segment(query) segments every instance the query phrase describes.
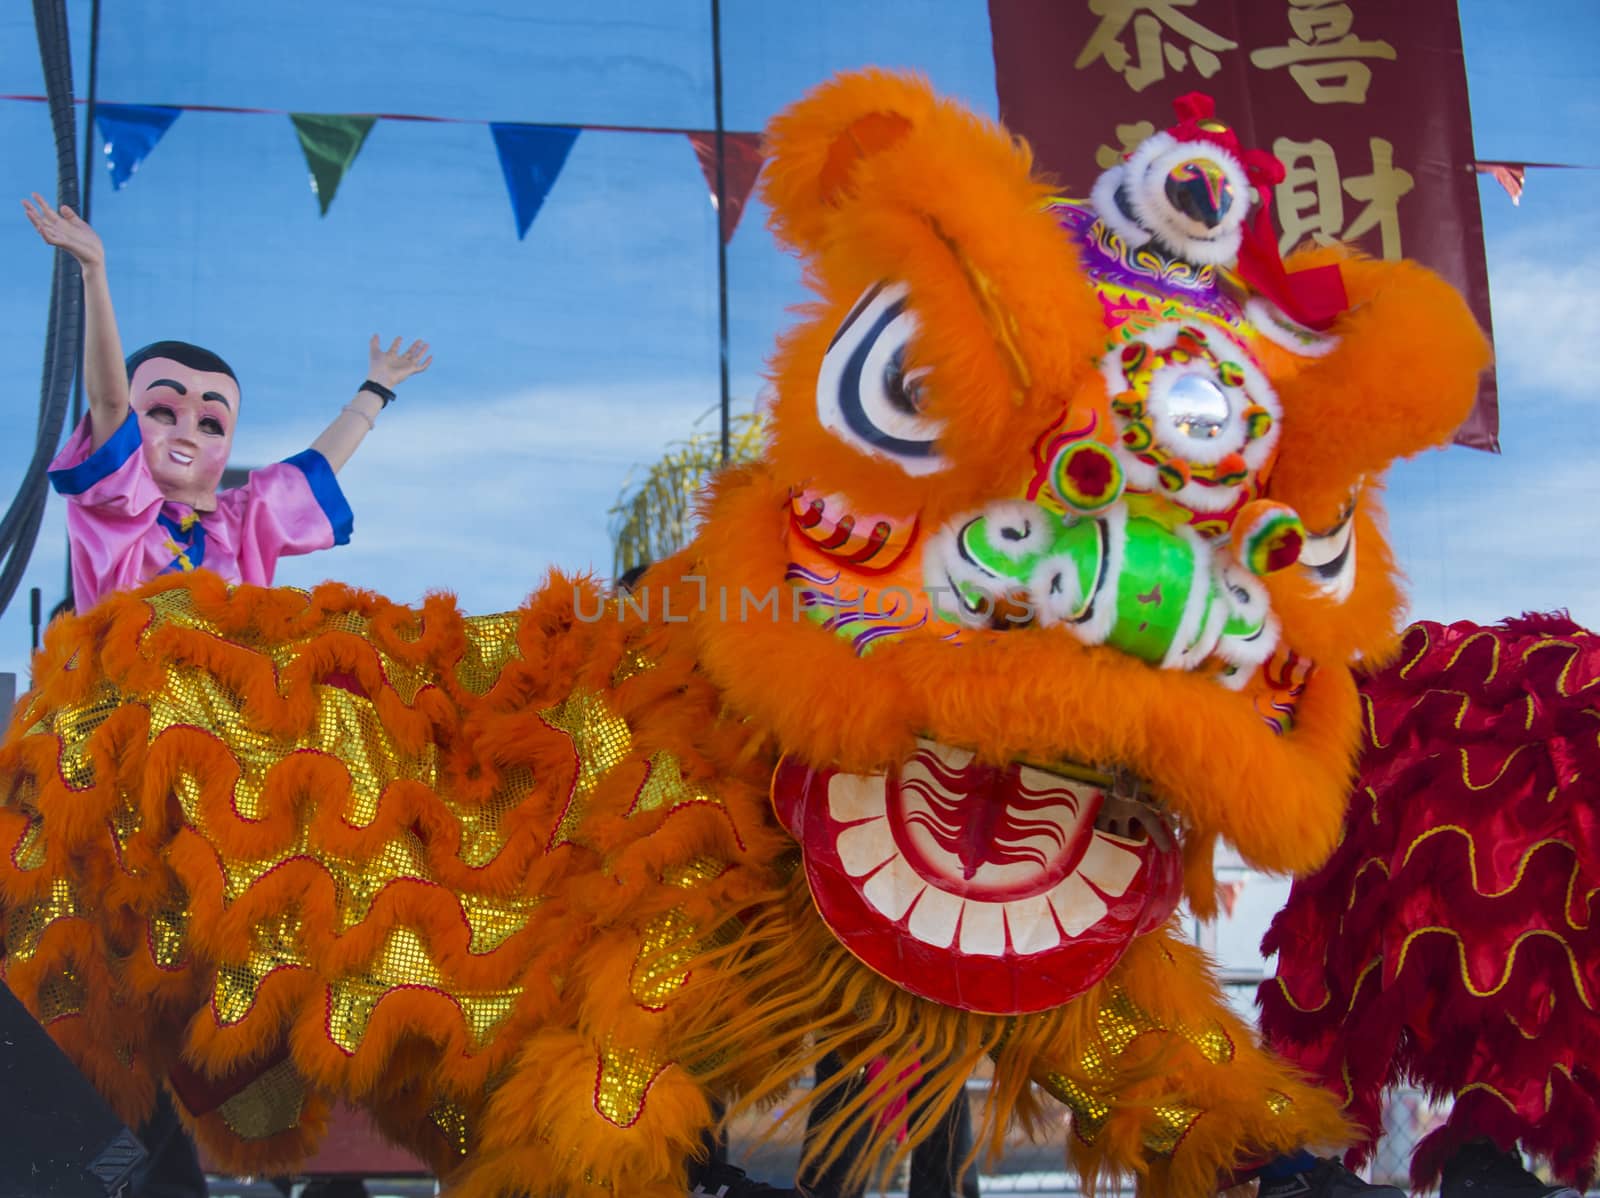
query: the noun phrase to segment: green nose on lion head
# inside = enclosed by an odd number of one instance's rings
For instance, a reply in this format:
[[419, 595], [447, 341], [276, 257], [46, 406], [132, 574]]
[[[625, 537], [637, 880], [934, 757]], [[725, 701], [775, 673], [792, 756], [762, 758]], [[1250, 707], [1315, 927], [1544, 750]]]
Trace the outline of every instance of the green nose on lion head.
[[1063, 626], [1087, 644], [1105, 645], [1161, 667], [1186, 669], [1213, 664], [1221, 680], [1239, 680], [1271, 654], [1278, 634], [1263, 585], [1233, 558], [1217, 551], [1185, 523], [1166, 518], [1156, 505], [1116, 505], [1094, 517], [1063, 516], [1044, 507], [1020, 501], [1002, 501], [964, 520], [951, 522], [933, 536], [923, 557], [926, 590], [941, 600], [940, 613], [974, 628], [1037, 624]]

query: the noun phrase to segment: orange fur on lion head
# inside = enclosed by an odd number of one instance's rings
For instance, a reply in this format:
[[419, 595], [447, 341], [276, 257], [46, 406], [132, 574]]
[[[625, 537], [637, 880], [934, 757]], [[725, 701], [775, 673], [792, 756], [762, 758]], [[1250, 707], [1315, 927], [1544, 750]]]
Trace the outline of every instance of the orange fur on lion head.
[[[698, 622], [704, 663], [730, 698], [795, 755], [871, 772], [902, 761], [918, 736], [961, 747], [988, 761], [1072, 762], [1133, 772], [1194, 832], [1221, 834], [1264, 868], [1301, 869], [1317, 864], [1336, 839], [1357, 724], [1349, 665], [1390, 645], [1400, 598], [1374, 507], [1378, 476], [1391, 460], [1444, 441], [1468, 411], [1487, 349], [1461, 299], [1423, 268], [1338, 254], [1353, 303], [1317, 358], [1256, 338], [1249, 348], [1283, 407], [1275, 457], [1261, 472], [1260, 496], [1298, 511], [1311, 535], [1353, 530], [1358, 566], [1336, 595], [1305, 566], [1276, 571], [1262, 581], [1281, 632], [1277, 656], [1236, 690], [1219, 686], [1209, 670], [1163, 668], [1104, 644], [1087, 644], [1062, 625], [961, 630], [960, 645], [945, 640], [958, 625], [932, 617], [903, 635], [854, 645], [819, 613], [727, 612], [734, 599], [780, 591], [782, 605], [832, 573], [870, 597], [898, 585], [917, 592], [919, 556], [936, 529], [1037, 488], [1040, 445], [1056, 430], [1077, 425], [1108, 442], [1110, 396], [1098, 362], [1109, 346], [1105, 313], [1020, 143], [908, 77], [872, 71], [830, 82], [772, 124], [764, 188], [776, 233], [803, 257], [816, 299], [776, 351], [771, 449], [760, 466], [724, 477], [709, 504], [703, 534], [683, 560], [722, 597], [724, 616]], [[915, 379], [915, 410], [892, 413], [898, 429], [926, 442], [918, 458], [877, 447], [825, 404], [830, 345], [886, 295], [901, 295], [916, 324], [903, 346], [899, 377]], [[801, 526], [810, 518], [839, 544], [830, 546]], [[1271, 722], [1274, 702], [1292, 706], [1292, 718]]]

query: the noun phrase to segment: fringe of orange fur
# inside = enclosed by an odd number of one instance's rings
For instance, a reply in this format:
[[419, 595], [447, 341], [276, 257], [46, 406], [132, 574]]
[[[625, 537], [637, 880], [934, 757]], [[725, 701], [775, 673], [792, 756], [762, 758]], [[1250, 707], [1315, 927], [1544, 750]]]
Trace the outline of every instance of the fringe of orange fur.
[[[830, 1053], [839, 1056], [844, 1067], [804, 1101], [790, 1100], [768, 1134], [795, 1133], [814, 1102], [849, 1085], [869, 1063], [881, 1063], [877, 1084], [866, 1086], [813, 1127], [804, 1152], [808, 1163], [824, 1168], [864, 1136], [867, 1146], [850, 1170], [857, 1183], [886, 1180], [935, 1126], [982, 1064], [993, 1062], [992, 1080], [980, 1117], [973, 1158], [999, 1156], [1007, 1129], [1017, 1123], [1033, 1138], [1060, 1126], [1059, 1109], [1037, 1086], [1050, 1073], [1064, 1076], [1091, 1093], [1106, 1094], [1113, 1113], [1093, 1141], [1073, 1135], [1068, 1152], [1086, 1185], [1133, 1174], [1145, 1193], [1193, 1198], [1211, 1193], [1233, 1170], [1284, 1151], [1341, 1144], [1349, 1134], [1335, 1098], [1256, 1045], [1250, 1029], [1229, 1012], [1202, 954], [1164, 930], [1139, 940], [1107, 979], [1057, 1010], [1026, 1017], [992, 1016], [923, 1003], [866, 969], [829, 932], [813, 908], [804, 880], [797, 873], [782, 896], [775, 894], [732, 945], [701, 956], [684, 1005], [702, 1015], [685, 1023], [691, 1066], [704, 1083], [729, 1097], [726, 1120], [773, 1104]], [[1169, 1033], [1146, 1033], [1118, 1055], [1108, 1045], [1099, 1021], [1115, 987]], [[1194, 1106], [1204, 1111], [1171, 1155], [1153, 1154], [1146, 1145], [1159, 1107]], [[1233, 1044], [1231, 1061], [1214, 1065], [1175, 1029], [1219, 1025]], [[1092, 1075], [1087, 1061], [1115, 1059], [1115, 1079]], [[1265, 1099], [1270, 1092], [1283, 1095], [1287, 1108], [1276, 1112]]]

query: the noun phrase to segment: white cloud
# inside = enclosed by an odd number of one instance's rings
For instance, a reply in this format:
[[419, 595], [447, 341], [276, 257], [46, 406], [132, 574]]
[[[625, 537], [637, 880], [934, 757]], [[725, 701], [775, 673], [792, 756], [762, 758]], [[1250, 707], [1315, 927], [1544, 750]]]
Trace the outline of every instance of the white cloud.
[[1500, 371], [1537, 390], [1538, 394], [1588, 402], [1594, 399], [1595, 354], [1600, 344], [1600, 293], [1596, 293], [1600, 272], [1600, 257], [1591, 253], [1575, 261], [1567, 251], [1540, 257], [1517, 253], [1496, 266], [1491, 296], [1497, 358]]
[[1576, 621], [1600, 628], [1600, 476], [1592, 470], [1594, 433], [1590, 432], [1588, 452], [1556, 459], [1553, 445], [1521, 462], [1463, 450], [1404, 464], [1396, 470], [1390, 493], [1391, 533], [1397, 556], [1409, 577], [1413, 617], [1449, 621], [1467, 618], [1486, 623], [1531, 610], [1568, 609]]
[[[330, 575], [410, 602], [429, 589], [453, 589], [471, 612], [501, 610], [519, 603], [553, 565], [569, 571], [610, 572], [609, 511], [630, 478], [638, 479], [670, 442], [716, 427], [715, 396], [699, 381], [671, 381], [650, 385], [543, 387], [489, 399], [461, 398], [390, 409], [339, 477], [356, 516], [353, 543], [335, 551], [286, 562], [279, 568], [279, 583], [305, 586]], [[304, 446], [307, 429], [262, 429], [251, 448], [252, 460], [277, 460]]]

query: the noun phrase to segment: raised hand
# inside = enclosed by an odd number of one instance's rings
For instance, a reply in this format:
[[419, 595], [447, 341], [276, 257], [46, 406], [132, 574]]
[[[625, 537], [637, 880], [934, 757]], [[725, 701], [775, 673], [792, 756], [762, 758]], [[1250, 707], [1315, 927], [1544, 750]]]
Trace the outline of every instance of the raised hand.
[[75, 258], [82, 268], [103, 267], [105, 259], [103, 243], [91, 226], [65, 204], [58, 211], [36, 191], [32, 196], [33, 204], [26, 199], [21, 201], [30, 222], [47, 244], [63, 249]]
[[399, 349], [402, 339], [397, 336], [387, 349], [382, 349], [379, 338], [375, 333], [369, 344], [369, 379], [391, 388], [408, 378], [427, 369], [433, 358], [427, 354], [428, 344], [422, 340], [415, 341], [402, 353]]

